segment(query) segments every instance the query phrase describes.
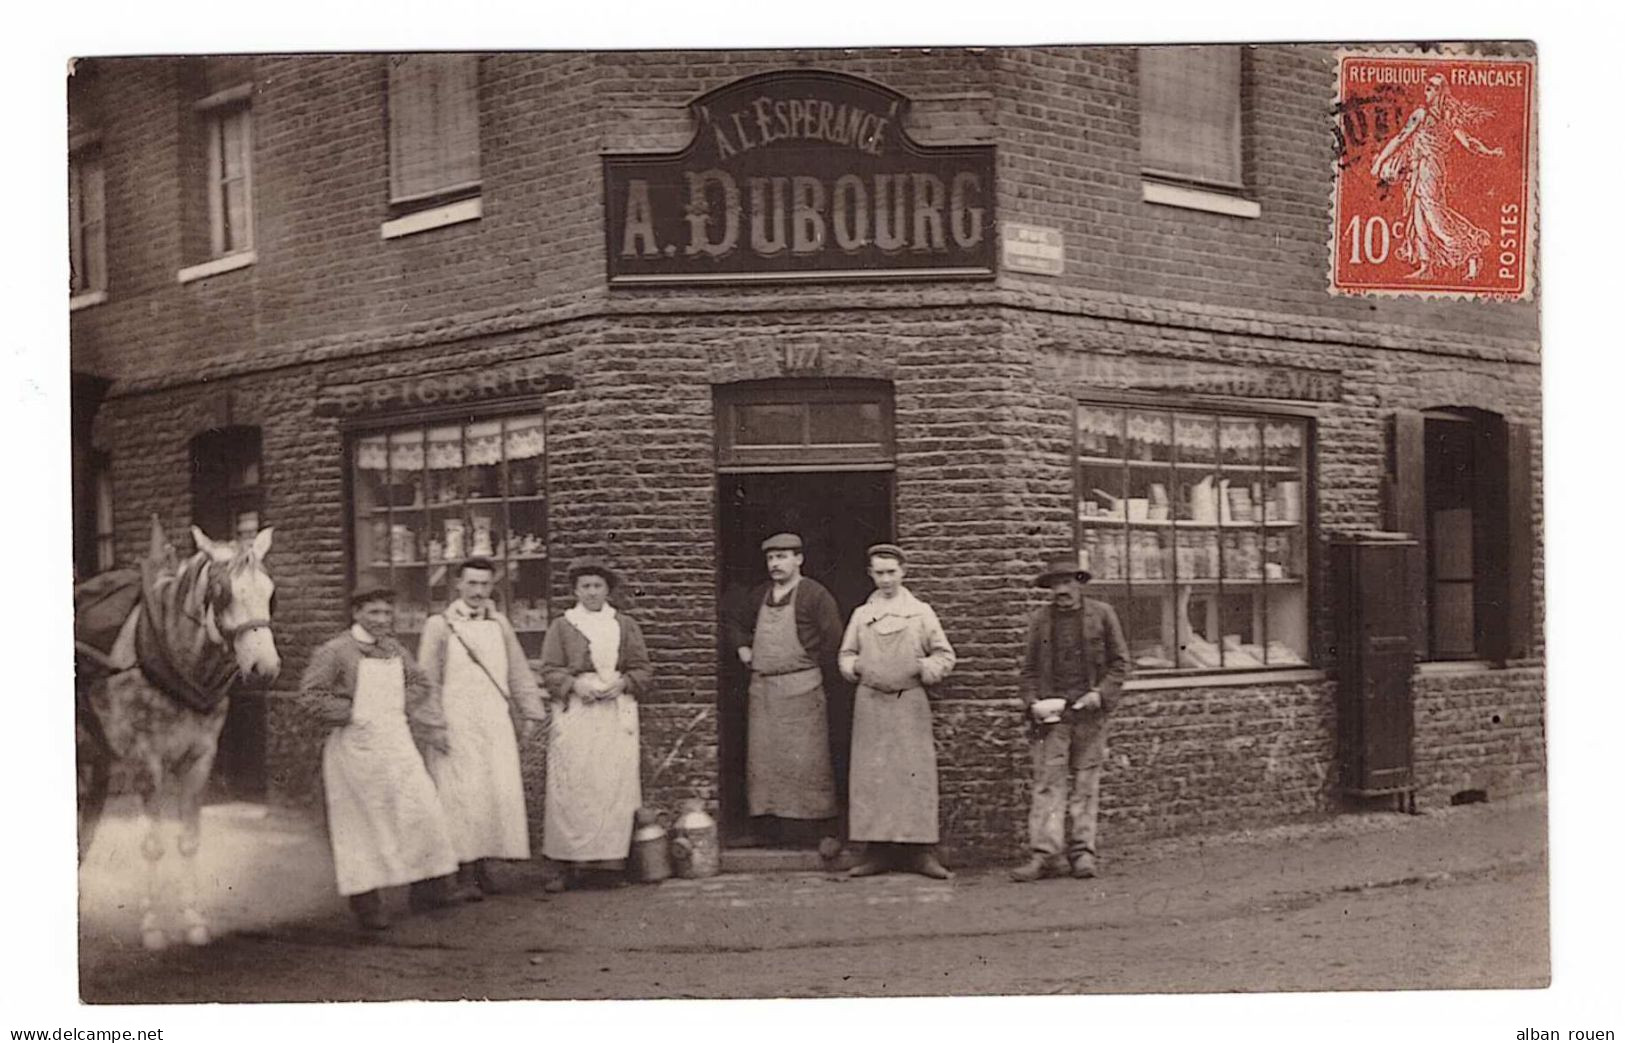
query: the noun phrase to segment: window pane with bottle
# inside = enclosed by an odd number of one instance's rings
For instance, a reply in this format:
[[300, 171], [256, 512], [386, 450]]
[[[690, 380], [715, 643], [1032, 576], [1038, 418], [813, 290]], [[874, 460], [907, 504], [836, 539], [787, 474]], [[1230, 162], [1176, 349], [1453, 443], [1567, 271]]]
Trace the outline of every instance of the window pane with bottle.
[[1307, 525], [1304, 505], [1307, 422], [1295, 418], [1235, 415], [1080, 403], [1077, 413], [1077, 541], [1081, 565], [1094, 575], [1087, 593], [1116, 607], [1136, 670], [1226, 670], [1307, 665], [1308, 658]]
[[398, 592], [396, 630], [412, 648], [427, 619], [455, 599], [458, 567], [468, 557], [490, 558], [496, 568], [492, 598], [512, 622], [528, 655], [538, 657], [548, 618], [545, 443], [542, 416], [527, 415], [372, 432], [355, 439], [352, 454], [355, 530], [354, 557], [358, 581], [385, 584]]

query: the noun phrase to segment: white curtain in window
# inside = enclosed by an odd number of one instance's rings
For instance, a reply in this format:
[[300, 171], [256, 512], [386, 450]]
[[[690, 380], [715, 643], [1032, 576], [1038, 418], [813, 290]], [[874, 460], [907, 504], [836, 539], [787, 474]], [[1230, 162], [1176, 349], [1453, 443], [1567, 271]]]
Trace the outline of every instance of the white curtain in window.
[[396, 201], [417, 198], [477, 183], [480, 176], [476, 55], [399, 55], [390, 57], [389, 84], [389, 115], [391, 198]]
[[1207, 46], [1199, 47], [1152, 47], [1139, 50], [1139, 88], [1141, 108], [1141, 157], [1144, 170], [1202, 183], [1240, 187], [1242, 180], [1240, 138], [1241, 110], [1241, 50], [1234, 46]]
[[451, 470], [464, 466], [463, 450], [466, 445], [468, 466], [484, 466], [500, 463], [504, 456], [511, 461], [541, 456], [545, 449], [543, 419], [537, 416], [474, 423], [465, 427], [439, 427], [428, 430], [426, 441], [421, 430], [362, 438], [356, 443], [356, 466], [364, 470], [418, 471], [424, 469], [426, 460], [430, 470]]

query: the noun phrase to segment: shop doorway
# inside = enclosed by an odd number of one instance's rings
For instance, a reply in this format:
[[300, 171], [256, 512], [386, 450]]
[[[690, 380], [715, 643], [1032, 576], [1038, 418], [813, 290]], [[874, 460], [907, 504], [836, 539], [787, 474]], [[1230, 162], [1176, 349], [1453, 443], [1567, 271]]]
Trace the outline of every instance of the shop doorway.
[[[892, 472], [884, 471], [725, 473], [719, 476], [719, 601], [723, 613], [747, 611], [750, 590], [767, 579], [761, 541], [776, 532], [791, 531], [801, 535], [805, 543], [803, 574], [826, 586], [836, 599], [843, 623], [872, 590], [863, 553], [868, 546], [894, 538]], [[725, 617], [719, 649], [719, 758], [721, 823], [724, 842], [732, 846], [750, 846], [770, 841], [752, 834], [745, 789], [748, 675], [727, 638]], [[838, 801], [844, 812], [853, 690], [839, 682], [828, 690], [831, 752], [836, 774]]]

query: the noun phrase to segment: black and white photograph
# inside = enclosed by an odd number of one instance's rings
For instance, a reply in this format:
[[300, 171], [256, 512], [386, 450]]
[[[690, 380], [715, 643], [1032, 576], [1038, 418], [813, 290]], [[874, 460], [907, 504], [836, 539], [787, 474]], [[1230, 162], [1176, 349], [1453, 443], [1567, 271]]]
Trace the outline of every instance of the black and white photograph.
[[[1533, 36], [1090, 39], [1013, 42], [559, 46], [491, 30], [487, 46], [183, 47], [74, 52], [60, 83], [67, 169], [65, 270], [71, 281], [62, 334], [63, 544], [71, 528], [73, 650], [42, 745], [71, 785], [43, 793], [63, 843], [50, 872], [74, 877], [61, 1024], [137, 1027], [206, 1004], [217, 1032], [288, 1003], [365, 1016], [578, 1007], [402, 1001], [894, 1000], [899, 1006], [795, 1005], [844, 1032], [929, 997], [925, 1023], [952, 1024], [951, 997], [1067, 997], [1056, 1024], [1111, 998], [1457, 993], [1502, 997], [1506, 1039], [1615, 1038], [1593, 1007], [1514, 1022], [1514, 1012], [1555, 985], [1549, 829], [1548, 399], [1543, 346], [1545, 44]], [[728, 1022], [729, 1005], [658, 1005]]]

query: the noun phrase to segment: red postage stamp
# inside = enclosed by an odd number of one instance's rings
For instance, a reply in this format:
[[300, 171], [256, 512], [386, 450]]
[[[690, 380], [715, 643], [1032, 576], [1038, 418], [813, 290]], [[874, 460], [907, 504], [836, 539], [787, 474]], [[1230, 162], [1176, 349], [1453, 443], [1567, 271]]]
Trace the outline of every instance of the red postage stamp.
[[1518, 300], [1530, 296], [1534, 242], [1534, 59], [1373, 51], [1339, 53], [1335, 128], [1337, 155], [1331, 213], [1329, 290], [1335, 294], [1443, 296]]

